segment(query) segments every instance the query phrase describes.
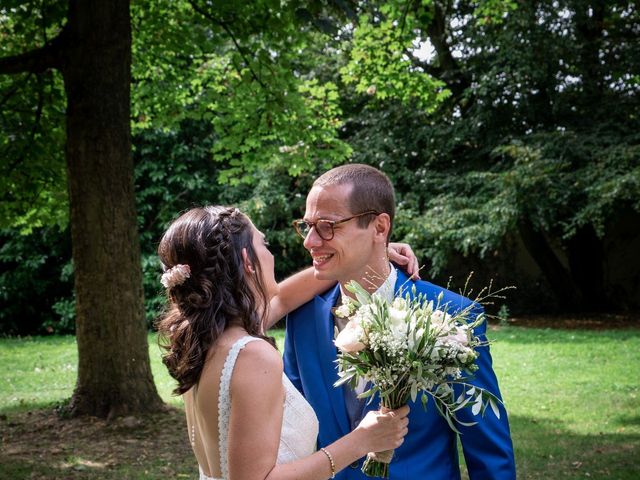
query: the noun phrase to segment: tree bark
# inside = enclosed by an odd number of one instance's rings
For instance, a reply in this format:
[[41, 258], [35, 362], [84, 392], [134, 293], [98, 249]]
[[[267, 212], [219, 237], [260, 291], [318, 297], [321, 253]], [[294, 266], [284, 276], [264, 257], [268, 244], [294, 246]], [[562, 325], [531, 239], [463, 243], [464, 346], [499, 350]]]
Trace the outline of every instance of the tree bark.
[[112, 0], [108, 2], [80, 0], [70, 2], [68, 23], [56, 41], [41, 49], [0, 62], [2, 73], [15, 73], [19, 71], [40, 71], [54, 66], [62, 71], [67, 95], [67, 166], [73, 258], [75, 272], [77, 340], [78, 344], [78, 379], [70, 405], [71, 413], [108, 417], [127, 413], [158, 410], [162, 407], [151, 373], [144, 313], [140, 251], [136, 221], [130, 124], [131, 32], [128, 0]]
[[14, 74], [26, 72], [33, 73], [40, 73], [50, 68], [58, 67], [60, 62], [60, 55], [64, 38], [64, 32], [40, 48], [17, 55], [0, 58], [0, 74]]
[[436, 52], [440, 71], [438, 78], [446, 83], [455, 98], [460, 98], [470, 85], [470, 79], [459, 67], [458, 63], [453, 56], [447, 37], [447, 29], [449, 20], [447, 16], [451, 7], [450, 2], [441, 2], [437, 1], [433, 3], [433, 18], [431, 22], [427, 27], [427, 32], [430, 40], [433, 45]]
[[61, 65], [67, 99], [67, 170], [76, 297], [76, 328], [79, 357], [78, 376], [70, 407], [71, 414], [110, 417], [136, 412], [155, 411], [162, 407], [151, 373], [144, 313], [140, 251], [135, 205], [130, 124], [131, 30], [128, 0], [79, 0], [70, 2], [69, 16], [64, 35], [64, 52]]
[[584, 301], [583, 309], [590, 311], [605, 311], [611, 308], [606, 295], [605, 289], [604, 266], [604, 254], [602, 242], [591, 225], [581, 227], [568, 242], [568, 257], [572, 278], [582, 293]]
[[583, 79], [584, 90], [587, 96], [592, 98], [595, 101], [600, 100], [604, 91], [604, 80], [602, 72], [602, 61], [600, 57], [602, 45], [604, 25], [604, 20], [606, 8], [606, 2], [596, 2], [588, 3], [586, 1], [582, 8], [576, 8], [575, 15], [575, 30], [580, 42], [580, 48], [578, 56], [581, 66], [580, 70], [585, 72]]
[[535, 230], [532, 226], [525, 222], [519, 224], [519, 231], [525, 247], [540, 269], [559, 299], [559, 304], [568, 310], [582, 310], [584, 307], [583, 299], [581, 293], [574, 283], [570, 273], [562, 264], [550, 246], [542, 233]]
[[131, 413], [161, 410], [163, 405], [154, 384], [150, 368], [144, 310], [140, 253], [135, 204], [130, 124], [131, 43], [130, 5], [128, 0], [71, 0], [69, 6], [68, 22], [60, 34], [41, 48], [23, 54], [0, 59], [0, 75], [24, 72], [40, 73], [50, 68], [58, 68], [63, 75], [67, 100], [67, 138], [66, 155], [76, 299], [76, 330], [79, 358], [77, 383], [70, 404], [70, 414], [110, 417]]

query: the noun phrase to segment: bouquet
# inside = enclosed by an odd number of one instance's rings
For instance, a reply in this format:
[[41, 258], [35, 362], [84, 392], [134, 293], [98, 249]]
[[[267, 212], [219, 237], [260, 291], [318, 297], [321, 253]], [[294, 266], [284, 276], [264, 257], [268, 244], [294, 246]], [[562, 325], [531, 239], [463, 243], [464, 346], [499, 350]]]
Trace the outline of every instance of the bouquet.
[[[335, 343], [339, 350], [337, 363], [339, 379], [334, 386], [349, 383], [353, 388], [362, 380], [369, 382], [370, 387], [357, 397], [372, 399], [375, 393], [379, 393], [382, 408], [395, 409], [405, 405], [409, 399], [415, 402], [420, 392], [422, 406], [426, 409], [429, 395], [433, 398], [437, 410], [446, 420], [451, 429], [459, 433], [455, 424], [470, 426], [477, 422], [463, 422], [456, 417], [456, 411], [470, 406], [474, 415], [483, 414], [488, 406], [499, 419], [499, 399], [491, 393], [465, 382], [478, 368], [474, 362], [479, 355], [475, 348], [487, 344], [473, 334], [473, 329], [485, 321], [483, 313], [474, 318], [474, 304], [449, 314], [447, 305], [441, 305], [443, 294], [439, 295], [436, 303], [427, 300], [423, 294], [416, 295], [415, 285], [411, 295], [401, 293], [390, 303], [377, 294], [369, 294], [358, 282], [352, 281], [346, 287], [356, 298], [343, 297], [343, 304], [334, 311], [335, 315], [348, 320], [344, 329], [336, 336]], [[393, 451], [368, 453], [362, 470], [366, 475], [387, 478]], [[456, 383], [462, 386], [462, 392], [456, 397], [453, 387]]]

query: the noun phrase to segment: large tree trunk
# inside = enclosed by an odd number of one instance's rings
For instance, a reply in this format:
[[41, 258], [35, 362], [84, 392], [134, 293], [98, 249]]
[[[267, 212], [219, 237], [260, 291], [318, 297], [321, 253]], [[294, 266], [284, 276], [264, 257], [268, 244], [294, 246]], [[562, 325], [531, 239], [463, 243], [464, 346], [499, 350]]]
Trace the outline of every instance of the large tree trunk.
[[67, 24], [59, 35], [40, 48], [18, 55], [0, 58], [0, 74], [13, 74], [21, 72], [39, 73], [51, 68], [58, 68], [63, 75], [67, 97], [67, 170], [73, 257], [75, 273], [77, 339], [79, 354], [78, 380], [71, 402], [71, 413], [108, 417], [130, 413], [160, 410], [163, 405], [154, 385], [150, 367], [144, 314], [139, 241], [137, 232], [130, 133], [131, 30], [129, 0], [70, 0]]
[[536, 230], [526, 222], [521, 222], [519, 226], [519, 231], [525, 247], [544, 275], [559, 299], [559, 303], [567, 310], [580, 310], [584, 308], [582, 294], [574, 282], [569, 271], [563, 265], [558, 258], [542, 233]]
[[64, 53], [61, 66], [67, 97], [67, 155], [70, 219], [75, 277], [77, 339], [79, 355], [78, 379], [70, 407], [72, 413], [108, 417], [134, 412], [158, 410], [162, 405], [154, 384], [149, 364], [147, 332], [145, 328], [139, 241], [136, 220], [130, 126], [131, 34], [129, 4], [127, 0], [79, 0], [70, 2], [69, 18], [64, 34]]
[[605, 289], [604, 266], [604, 254], [602, 242], [597, 236], [592, 226], [588, 225], [580, 228], [568, 242], [568, 257], [572, 278], [582, 293], [584, 301], [583, 309], [591, 311], [608, 311], [611, 307], [607, 299]]

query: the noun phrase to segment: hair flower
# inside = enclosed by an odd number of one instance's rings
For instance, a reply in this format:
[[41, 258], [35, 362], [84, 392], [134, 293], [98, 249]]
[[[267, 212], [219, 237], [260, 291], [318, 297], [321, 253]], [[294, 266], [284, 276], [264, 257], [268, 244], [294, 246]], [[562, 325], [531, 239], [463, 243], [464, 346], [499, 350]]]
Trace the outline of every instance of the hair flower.
[[189, 265], [183, 264], [178, 264], [171, 268], [170, 268], [163, 273], [161, 280], [162, 285], [166, 288], [172, 288], [178, 285], [183, 284], [186, 279], [190, 277], [191, 270]]

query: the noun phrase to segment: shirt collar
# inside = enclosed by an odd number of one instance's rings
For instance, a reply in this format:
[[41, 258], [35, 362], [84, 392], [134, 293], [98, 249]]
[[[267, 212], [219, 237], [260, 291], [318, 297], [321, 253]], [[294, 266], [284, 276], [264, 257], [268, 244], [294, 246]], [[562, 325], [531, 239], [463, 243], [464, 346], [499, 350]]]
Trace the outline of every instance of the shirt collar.
[[383, 298], [389, 303], [393, 302], [394, 296], [394, 291], [395, 285], [397, 278], [397, 271], [395, 267], [390, 263], [390, 274], [382, 285], [374, 292]]
[[[373, 294], [377, 294], [383, 298], [389, 303], [393, 302], [394, 296], [394, 292], [395, 286], [397, 279], [398, 274], [396, 269], [393, 264], [389, 263], [390, 271], [389, 275], [379, 288]], [[344, 288], [340, 284], [341, 295], [344, 295]]]

